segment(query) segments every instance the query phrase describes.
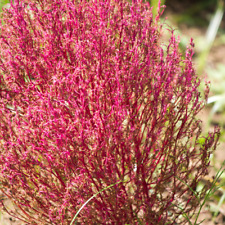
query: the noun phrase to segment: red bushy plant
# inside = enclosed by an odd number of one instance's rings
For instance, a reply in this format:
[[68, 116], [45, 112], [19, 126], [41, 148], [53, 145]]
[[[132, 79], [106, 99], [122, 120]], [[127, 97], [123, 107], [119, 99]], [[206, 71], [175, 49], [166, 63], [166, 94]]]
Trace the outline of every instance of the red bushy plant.
[[[171, 30], [171, 37], [167, 45], [161, 43], [160, 34], [163, 28], [159, 24], [159, 16], [153, 19], [150, 6], [140, 0], [129, 2], [121, 0], [92, 0], [88, 1], [68, 0], [15, 0], [8, 9], [4, 11], [0, 34], [0, 169], [1, 191], [11, 199], [20, 209], [16, 216], [30, 224], [69, 224], [77, 211], [90, 197], [109, 185], [122, 181], [102, 192], [85, 206], [76, 220], [81, 224], [165, 224], [186, 223], [181, 214], [193, 215], [199, 203], [192, 192], [201, 178], [207, 174], [210, 155], [216, 146], [218, 138], [218, 130], [202, 138], [201, 134], [201, 121], [196, 119], [196, 115], [204, 106], [208, 93], [208, 87], [206, 88], [204, 100], [200, 99], [198, 88], [200, 83], [192, 64], [193, 46], [192, 40], [183, 59], [178, 49], [178, 43]], [[206, 190], [199, 193], [199, 198], [203, 197]]]

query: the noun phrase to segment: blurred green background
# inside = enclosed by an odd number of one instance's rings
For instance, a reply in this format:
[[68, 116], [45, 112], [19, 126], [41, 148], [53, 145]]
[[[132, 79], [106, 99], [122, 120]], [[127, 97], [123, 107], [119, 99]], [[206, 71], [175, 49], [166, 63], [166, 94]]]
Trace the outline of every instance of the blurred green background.
[[0, 0], [0, 6], [2, 10], [2, 6], [3, 8], [8, 2], [9, 4], [10, 0]]

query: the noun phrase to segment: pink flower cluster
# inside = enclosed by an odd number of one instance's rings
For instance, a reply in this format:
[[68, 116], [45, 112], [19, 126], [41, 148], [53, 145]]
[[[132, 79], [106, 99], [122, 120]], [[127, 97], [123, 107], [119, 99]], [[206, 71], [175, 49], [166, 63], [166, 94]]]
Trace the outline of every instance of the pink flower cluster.
[[[219, 130], [205, 137], [201, 136], [201, 121], [196, 119], [196, 115], [204, 106], [208, 93], [208, 86], [202, 101], [198, 89], [200, 81], [192, 66], [193, 43], [187, 48], [185, 58], [178, 50], [178, 42], [172, 31], [168, 44], [163, 44], [161, 40], [162, 27], [159, 22], [159, 15], [153, 18], [150, 6], [140, 0], [129, 2], [122, 0], [15, 0], [8, 9], [4, 10], [2, 24], [0, 28], [0, 190], [21, 209], [14, 215], [29, 224], [45, 224], [64, 225], [69, 224], [80, 207], [93, 195], [109, 185], [122, 181], [102, 192], [89, 202], [80, 213], [77, 219], [78, 224], [147, 224], [151, 225], [184, 224], [186, 220], [181, 216], [186, 212], [191, 218], [199, 204], [189, 187], [194, 189], [199, 181], [208, 172], [209, 156], [217, 145]], [[200, 198], [204, 196], [205, 190], [198, 194]]]

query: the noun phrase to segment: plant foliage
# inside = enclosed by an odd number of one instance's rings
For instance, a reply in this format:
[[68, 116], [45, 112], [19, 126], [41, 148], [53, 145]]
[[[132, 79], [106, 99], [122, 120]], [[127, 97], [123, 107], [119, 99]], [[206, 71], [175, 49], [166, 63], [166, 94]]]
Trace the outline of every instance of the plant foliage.
[[139, 0], [129, 3], [123, 0], [92, 0], [88, 1], [68, 0], [15, 0], [8, 9], [3, 10], [3, 24], [0, 29], [0, 171], [1, 191], [11, 199], [21, 209], [15, 216], [31, 224], [70, 224], [76, 213], [86, 201], [95, 196], [79, 213], [77, 220], [78, 224], [154, 224], [161, 225], [178, 223], [183, 225], [186, 221], [182, 214], [192, 216], [199, 205], [199, 199], [203, 198], [206, 190], [193, 194], [199, 180], [208, 173], [209, 158], [217, 143], [219, 131], [209, 133], [205, 138], [201, 134], [201, 121], [196, 119], [197, 113], [204, 107], [208, 94], [208, 85], [206, 89], [204, 99], [200, 99], [198, 88], [200, 83], [192, 64], [193, 42], [187, 47], [185, 59], [178, 50], [179, 42], [171, 30], [171, 37], [167, 45], [161, 41], [161, 33], [164, 29], [159, 23], [160, 14], [153, 18], [150, 5]]

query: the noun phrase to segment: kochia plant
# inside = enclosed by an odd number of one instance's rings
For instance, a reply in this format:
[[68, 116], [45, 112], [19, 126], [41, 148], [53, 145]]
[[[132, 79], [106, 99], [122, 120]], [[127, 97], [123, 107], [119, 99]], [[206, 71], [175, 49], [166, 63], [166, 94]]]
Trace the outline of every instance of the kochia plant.
[[[159, 23], [160, 12], [153, 20], [150, 5], [139, 0], [129, 3], [123, 0], [15, 0], [8, 9], [4, 9], [0, 35], [0, 170], [1, 191], [11, 199], [20, 209], [16, 216], [30, 224], [69, 224], [80, 207], [92, 196], [98, 193], [80, 212], [77, 218], [78, 224], [147, 224], [152, 225], [183, 224], [186, 220], [181, 216], [186, 213], [191, 218], [200, 203], [193, 193], [200, 179], [208, 173], [209, 158], [217, 143], [219, 130], [208, 134], [205, 138], [201, 136], [201, 121], [196, 119], [196, 115], [204, 106], [208, 93], [208, 85], [202, 101], [198, 89], [200, 82], [192, 66], [193, 42], [187, 48], [185, 58], [179, 53], [178, 42], [172, 31], [168, 44], [162, 43], [161, 38], [162, 27]], [[198, 197], [202, 198], [206, 190], [204, 188]], [[113, 184], [112, 188], [105, 188]]]

